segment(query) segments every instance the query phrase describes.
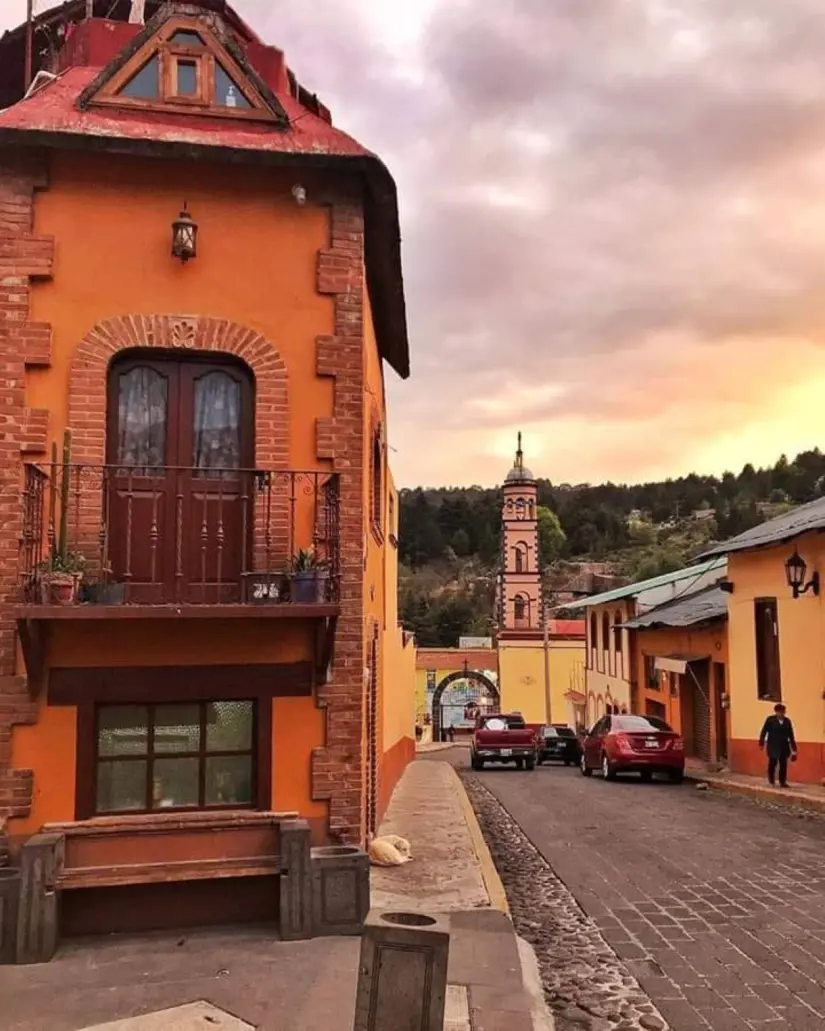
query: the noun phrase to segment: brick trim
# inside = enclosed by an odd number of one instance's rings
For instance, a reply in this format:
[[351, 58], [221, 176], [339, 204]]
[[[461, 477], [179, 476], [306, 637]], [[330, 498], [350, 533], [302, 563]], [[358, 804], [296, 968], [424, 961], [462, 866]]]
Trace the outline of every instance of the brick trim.
[[121, 351], [137, 348], [177, 349], [232, 354], [245, 362], [254, 373], [256, 388], [256, 464], [264, 469], [287, 469], [289, 465], [288, 375], [285, 363], [272, 343], [255, 331], [238, 323], [210, 317], [159, 314], [155, 315], [122, 315], [99, 323], [86, 335], [77, 348], [71, 362], [69, 392], [69, 423], [73, 436], [72, 461], [81, 464], [101, 465], [105, 463], [107, 375], [110, 362]]
[[364, 429], [363, 309], [365, 292], [363, 254], [364, 224], [360, 203], [335, 199], [330, 206], [330, 246], [319, 252], [317, 268], [317, 292], [334, 296], [334, 334], [316, 340], [317, 374], [336, 378], [333, 423], [335, 435], [334, 467], [342, 471], [340, 532], [341, 536], [342, 613], [338, 623], [331, 680], [317, 687], [317, 704], [326, 711], [326, 745], [313, 751], [311, 765], [312, 798], [329, 802], [329, 835], [332, 841], [363, 843], [366, 835], [363, 723], [366, 694], [364, 671], [366, 661], [364, 605], [364, 482], [365, 452]]
[[0, 361], [3, 367], [3, 403], [0, 407], [0, 862], [2, 866], [6, 818], [29, 815], [33, 788], [33, 771], [11, 768], [13, 727], [36, 722], [36, 712], [25, 677], [15, 676], [16, 654], [16, 628], [11, 608], [18, 596], [18, 554], [22, 528], [21, 471], [22, 454], [35, 447], [45, 449], [48, 412], [26, 409], [26, 366], [49, 364], [51, 347], [51, 329], [48, 325], [29, 323], [31, 280], [47, 278], [53, 273], [54, 240], [33, 235], [35, 194], [47, 185], [47, 165], [42, 155], [21, 152], [4, 154], [0, 163]]
[[48, 409], [42, 409], [26, 408], [24, 414], [24, 425], [20, 448], [21, 453], [27, 456], [40, 456], [45, 455], [48, 445], [48, 434], [50, 419], [50, 413]]

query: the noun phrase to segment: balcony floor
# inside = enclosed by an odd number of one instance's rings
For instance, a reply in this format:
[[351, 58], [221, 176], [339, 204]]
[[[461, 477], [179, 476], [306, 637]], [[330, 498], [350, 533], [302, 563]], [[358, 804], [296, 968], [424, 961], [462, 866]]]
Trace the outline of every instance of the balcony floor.
[[110, 620], [199, 619], [227, 619], [240, 618], [263, 619], [326, 619], [340, 616], [340, 604], [310, 604], [286, 603], [265, 605], [243, 604], [180, 604], [136, 605], [121, 604], [113, 605], [25, 605], [17, 607], [14, 614], [18, 621], [33, 621], [42, 622], [60, 620], [87, 621]]

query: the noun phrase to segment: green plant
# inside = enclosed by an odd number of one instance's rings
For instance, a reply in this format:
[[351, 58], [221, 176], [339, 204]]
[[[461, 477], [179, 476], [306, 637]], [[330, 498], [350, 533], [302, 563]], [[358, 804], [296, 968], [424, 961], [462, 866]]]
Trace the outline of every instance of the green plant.
[[[50, 504], [52, 513], [56, 513], [58, 525], [58, 536], [52, 547], [49, 557], [38, 566], [38, 571], [45, 572], [71, 574], [81, 573], [85, 567], [85, 557], [80, 553], [70, 551], [68, 547], [68, 524], [69, 514], [71, 463], [71, 431], [67, 429], [64, 433], [61, 461], [58, 466], [58, 450], [56, 442], [52, 444], [51, 453]], [[61, 471], [58, 484], [57, 471], [59, 467]], [[59, 508], [58, 505], [58, 486], [59, 488]]]
[[293, 572], [300, 573], [326, 569], [328, 564], [325, 559], [318, 557], [314, 549], [302, 549], [298, 551], [293, 560]]
[[82, 554], [73, 552], [60, 552], [56, 550], [51, 556], [37, 566], [39, 572], [50, 573], [76, 574], [85, 571], [85, 559]]

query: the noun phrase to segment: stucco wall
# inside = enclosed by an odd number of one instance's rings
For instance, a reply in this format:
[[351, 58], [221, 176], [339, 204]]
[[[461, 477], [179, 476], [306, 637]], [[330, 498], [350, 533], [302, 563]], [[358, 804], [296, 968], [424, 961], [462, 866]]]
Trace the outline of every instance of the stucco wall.
[[[547, 696], [545, 670], [545, 651], [543, 641], [509, 642], [499, 642], [500, 685], [503, 711], [520, 711], [529, 723], [544, 723], [547, 718]], [[576, 673], [584, 658], [584, 641], [550, 639], [548, 651], [550, 690], [550, 715], [553, 722], [573, 722], [574, 714], [571, 703], [563, 696], [576, 685]]]
[[728, 575], [735, 589], [728, 599], [729, 630], [732, 760], [734, 768], [742, 772], [762, 774], [764, 762], [755, 745], [764, 719], [772, 713], [774, 702], [758, 699], [755, 642], [754, 599], [776, 597], [777, 604], [782, 699], [793, 722], [800, 751], [799, 761], [793, 768], [792, 779], [818, 783], [825, 775], [825, 600], [810, 593], [795, 600], [787, 584], [784, 564], [795, 548], [808, 564], [808, 576], [815, 569], [825, 571], [825, 539], [812, 533], [791, 544], [729, 556]]

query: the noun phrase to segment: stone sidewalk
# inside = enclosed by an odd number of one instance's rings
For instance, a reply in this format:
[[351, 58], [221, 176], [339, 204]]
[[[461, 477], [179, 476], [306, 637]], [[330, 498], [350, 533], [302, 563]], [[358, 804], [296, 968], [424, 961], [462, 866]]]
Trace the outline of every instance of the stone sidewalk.
[[686, 767], [686, 776], [692, 781], [706, 784], [710, 789], [750, 798], [758, 802], [798, 808], [819, 812], [825, 812], [825, 787], [813, 785], [796, 785], [792, 783], [793, 765], [789, 767], [790, 786], [786, 788], [772, 787], [765, 779], [726, 771], [708, 773], [701, 764], [688, 760]]
[[[5, 1031], [83, 1031], [101, 1026], [109, 1031], [352, 1031], [360, 939], [332, 938], [290, 943], [279, 942], [270, 928], [258, 927], [90, 940], [63, 946], [52, 963], [33, 967], [0, 967], [0, 1030]], [[401, 834], [412, 842], [413, 862], [397, 868], [373, 869], [373, 906], [382, 908], [450, 912], [452, 928], [446, 1031], [531, 1031], [550, 1028], [531, 954], [518, 941], [508, 915], [504, 893], [461, 783], [449, 764], [431, 760], [411, 764], [398, 786], [380, 832]]]

